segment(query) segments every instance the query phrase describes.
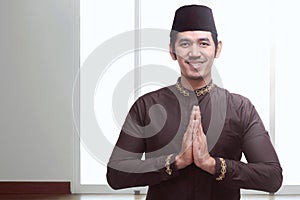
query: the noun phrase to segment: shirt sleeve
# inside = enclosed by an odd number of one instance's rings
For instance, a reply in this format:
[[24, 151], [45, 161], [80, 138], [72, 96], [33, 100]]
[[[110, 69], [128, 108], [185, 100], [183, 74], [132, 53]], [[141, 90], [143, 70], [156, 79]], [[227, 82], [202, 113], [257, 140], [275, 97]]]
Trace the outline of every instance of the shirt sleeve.
[[154, 185], [166, 180], [173, 178], [179, 175], [180, 171], [176, 168], [174, 160], [176, 155], [171, 153], [166, 155], [144, 159], [142, 159], [143, 154], [146, 150], [145, 138], [143, 136], [143, 128], [145, 125], [146, 105], [140, 97], [135, 103], [130, 110], [128, 115], [125, 121], [107, 166], [107, 180], [109, 185], [114, 189], [119, 189], [139, 186]]
[[240, 161], [225, 159], [226, 166], [222, 165], [220, 159], [216, 157], [216, 169], [215, 178], [222, 176], [221, 170], [226, 168], [225, 176], [222, 180], [216, 181], [220, 184], [223, 184], [229, 187], [259, 190], [274, 193], [282, 186], [282, 169], [276, 153], [269, 136], [256, 110], [247, 98], [239, 111], [241, 121], [244, 132], [242, 138], [242, 150], [246, 158], [248, 163], [244, 163]]

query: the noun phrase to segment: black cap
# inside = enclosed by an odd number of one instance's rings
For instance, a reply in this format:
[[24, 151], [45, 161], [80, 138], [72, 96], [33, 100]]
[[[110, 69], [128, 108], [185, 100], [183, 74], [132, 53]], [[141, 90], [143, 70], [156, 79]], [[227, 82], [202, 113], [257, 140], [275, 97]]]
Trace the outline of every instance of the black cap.
[[217, 34], [217, 32], [216, 28], [212, 11], [209, 7], [201, 5], [187, 5], [181, 7], [176, 10], [174, 19], [172, 27], [172, 31], [176, 31], [180, 32], [187, 31], [193, 31], [198, 30], [205, 31], [209, 31], [212, 33]]

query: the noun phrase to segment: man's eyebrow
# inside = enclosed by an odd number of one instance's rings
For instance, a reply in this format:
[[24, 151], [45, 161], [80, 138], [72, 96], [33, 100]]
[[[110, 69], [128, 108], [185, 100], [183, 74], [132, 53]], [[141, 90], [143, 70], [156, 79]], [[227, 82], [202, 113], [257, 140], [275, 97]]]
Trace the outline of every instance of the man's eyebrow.
[[[186, 38], [180, 38], [178, 42], [188, 42], [192, 41], [192, 39]], [[196, 39], [199, 41], [205, 41], [210, 42], [209, 38], [205, 37], [206, 38], [202, 38]]]
[[187, 38], [181, 38], [181, 40], [180, 38], [178, 42], [190, 42], [191, 40]]
[[209, 38], [199, 38], [198, 40], [202, 41], [206, 41], [210, 42]]

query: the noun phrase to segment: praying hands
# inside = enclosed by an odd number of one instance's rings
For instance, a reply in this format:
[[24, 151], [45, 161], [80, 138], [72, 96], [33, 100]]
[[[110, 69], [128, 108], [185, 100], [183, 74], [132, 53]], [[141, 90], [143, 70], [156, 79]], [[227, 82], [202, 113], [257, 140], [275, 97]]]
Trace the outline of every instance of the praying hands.
[[211, 157], [208, 151], [207, 144], [206, 136], [203, 131], [201, 120], [201, 114], [199, 106], [193, 106], [193, 108], [190, 117], [189, 123], [186, 131], [183, 137], [181, 151], [176, 157], [175, 161], [178, 169], [182, 169], [193, 163], [198, 167], [205, 171], [210, 172], [208, 173], [214, 174], [215, 170], [215, 158]]

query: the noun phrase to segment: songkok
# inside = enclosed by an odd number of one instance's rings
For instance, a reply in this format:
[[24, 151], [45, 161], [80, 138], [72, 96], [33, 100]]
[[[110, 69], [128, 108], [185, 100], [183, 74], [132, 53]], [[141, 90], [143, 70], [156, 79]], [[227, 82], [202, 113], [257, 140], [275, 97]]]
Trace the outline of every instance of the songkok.
[[182, 32], [185, 31], [196, 31], [194, 30], [209, 31], [217, 35], [217, 31], [216, 28], [212, 11], [210, 8], [202, 5], [188, 5], [180, 7], [176, 10], [174, 19], [172, 27], [172, 31]]

